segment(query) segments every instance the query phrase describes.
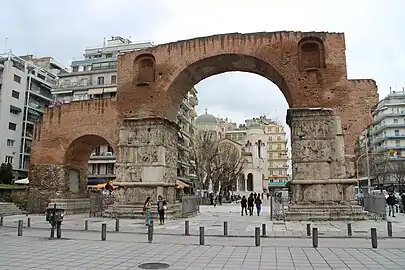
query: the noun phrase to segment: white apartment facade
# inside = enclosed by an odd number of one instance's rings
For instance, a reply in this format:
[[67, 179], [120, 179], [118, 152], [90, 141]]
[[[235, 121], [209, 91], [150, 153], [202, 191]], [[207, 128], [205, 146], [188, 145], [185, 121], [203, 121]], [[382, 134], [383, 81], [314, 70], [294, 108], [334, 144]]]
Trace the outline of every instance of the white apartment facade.
[[[100, 46], [86, 48], [83, 60], [72, 61], [71, 66], [72, 71], [60, 76], [59, 83], [52, 91], [56, 98], [57, 104], [92, 99], [98, 99], [111, 98], [116, 96], [117, 88], [117, 56], [121, 53], [153, 47], [153, 42], [148, 42], [134, 43], [130, 40], [117, 36], [113, 36]], [[92, 154], [89, 161], [88, 170], [89, 183], [93, 182], [100, 183], [106, 180], [114, 180], [116, 176], [115, 165], [116, 160], [114, 150], [109, 145], [104, 145], [96, 148]], [[183, 100], [178, 115], [178, 123], [181, 128], [179, 136], [179, 147], [189, 148], [189, 133], [193, 131], [191, 123], [195, 116], [195, 107], [198, 102], [196, 95], [197, 91], [193, 88]], [[177, 172], [179, 176], [187, 177], [189, 173], [189, 163], [186, 163], [179, 159]]]
[[374, 120], [368, 131], [370, 137], [371, 151], [379, 153], [390, 151], [394, 151], [394, 158], [398, 160], [405, 160], [405, 91], [400, 91], [396, 92], [394, 91], [378, 103], [376, 108], [372, 115], [373, 115]]
[[68, 71], [51, 57], [36, 58], [31, 55], [21, 56], [19, 57], [9, 52], [0, 55], [0, 128], [1, 132], [0, 141], [0, 163], [10, 163], [13, 167], [16, 177], [21, 178], [28, 176], [28, 172], [34, 124], [41, 119], [45, 107], [49, 105], [52, 100], [51, 89], [57, 82], [57, 76]]

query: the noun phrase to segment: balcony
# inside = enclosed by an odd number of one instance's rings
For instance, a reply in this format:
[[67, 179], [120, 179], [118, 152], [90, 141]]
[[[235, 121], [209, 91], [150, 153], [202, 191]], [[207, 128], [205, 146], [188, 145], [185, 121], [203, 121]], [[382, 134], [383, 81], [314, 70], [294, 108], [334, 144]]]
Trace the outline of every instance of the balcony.
[[33, 135], [33, 132], [31, 131], [27, 131], [23, 133], [23, 137], [30, 139], [32, 139]]
[[[109, 160], [110, 161], [114, 161], [115, 163], [116, 158], [115, 154], [112, 152], [103, 152], [101, 153], [92, 153], [90, 157], [90, 161], [101, 160], [105, 161]], [[91, 163], [93, 162], [88, 162]]]
[[33, 94], [41, 98], [48, 100], [53, 100], [53, 97], [51, 93], [49, 92], [47, 92], [43, 90], [30, 90], [29, 93], [32, 94]]
[[45, 105], [38, 102], [33, 101], [29, 101], [28, 104], [28, 106], [32, 108], [41, 112], [43, 112], [44, 106]]
[[401, 112], [397, 112], [383, 113], [379, 114], [375, 117], [374, 118], [374, 124], [376, 124], [382, 120], [382, 119], [390, 117], [398, 117], [405, 116], [405, 111], [399, 111]]
[[104, 173], [100, 174], [88, 172], [88, 173], [87, 177], [90, 178], [115, 178], [116, 176], [116, 174], [112, 173]]

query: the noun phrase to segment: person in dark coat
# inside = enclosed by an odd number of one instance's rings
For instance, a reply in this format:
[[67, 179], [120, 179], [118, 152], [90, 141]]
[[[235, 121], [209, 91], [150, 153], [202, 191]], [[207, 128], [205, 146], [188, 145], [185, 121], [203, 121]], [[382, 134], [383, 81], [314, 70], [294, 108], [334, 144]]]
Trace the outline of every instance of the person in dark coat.
[[386, 200], [387, 203], [389, 208], [389, 216], [391, 216], [391, 210], [392, 212], [392, 217], [395, 217], [394, 205], [396, 204], [396, 199], [393, 193], [390, 193]]
[[244, 214], [243, 215], [244, 211], [246, 216], [247, 214], [247, 203], [248, 203], [246, 198], [244, 195], [241, 200], [241, 216], [245, 215]]
[[251, 193], [247, 201], [249, 213], [250, 216], [253, 216], [254, 201], [255, 201], [253, 194], [254, 193]]
[[255, 201], [255, 203], [257, 211], [257, 215], [260, 216], [261, 208], [262, 204], [262, 200], [261, 200], [260, 196], [258, 196]]

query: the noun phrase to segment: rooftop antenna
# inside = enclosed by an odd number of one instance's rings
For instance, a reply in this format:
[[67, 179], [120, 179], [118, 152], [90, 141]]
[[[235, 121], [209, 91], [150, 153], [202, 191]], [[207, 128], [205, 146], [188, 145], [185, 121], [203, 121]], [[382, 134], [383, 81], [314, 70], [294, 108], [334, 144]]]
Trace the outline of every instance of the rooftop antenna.
[[4, 51], [7, 52], [7, 45], [8, 39], [7, 35], [4, 39]]

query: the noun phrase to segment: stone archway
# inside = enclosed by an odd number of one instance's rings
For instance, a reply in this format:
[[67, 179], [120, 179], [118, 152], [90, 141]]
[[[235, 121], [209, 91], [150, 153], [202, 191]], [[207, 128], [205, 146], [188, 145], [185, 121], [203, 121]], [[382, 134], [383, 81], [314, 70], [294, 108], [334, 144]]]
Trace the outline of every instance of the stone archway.
[[[292, 143], [293, 177], [297, 184], [296, 201], [310, 201], [319, 199], [304, 184], [314, 185], [315, 180], [322, 184], [328, 184], [330, 179], [337, 179], [333, 185], [333, 201], [340, 201], [338, 183], [352, 184], [352, 180], [342, 181], [348, 177], [345, 153], [352, 154], [355, 136], [351, 125], [359, 118], [370, 113], [371, 108], [378, 100], [375, 83], [371, 80], [347, 80], [344, 38], [343, 34], [327, 33], [314, 33], [278, 32], [276, 33], [228, 34], [175, 42], [119, 56], [120, 68], [117, 102], [118, 116], [126, 121], [119, 134], [126, 134], [136, 129], [139, 135], [147, 137], [149, 132], [140, 128], [148, 125], [158, 130], [161, 136], [169, 139], [174, 138], [177, 132], [170, 123], [174, 123], [183, 97], [196, 84], [207, 77], [230, 71], [240, 71], [253, 73], [263, 76], [277, 85], [289, 104], [288, 122], [292, 130]], [[131, 143], [152, 149], [159, 146], [145, 139], [150, 145], [145, 145], [138, 140]], [[170, 185], [173, 177], [165, 178], [162, 173], [157, 180]], [[177, 153], [175, 148], [163, 142], [163, 147], [171, 153]], [[173, 175], [169, 166], [160, 166], [165, 175]], [[131, 147], [122, 145], [121, 152], [139, 151]], [[150, 59], [146, 72], [140, 59]], [[138, 79], [144, 73], [150, 74], [148, 82]], [[129, 155], [120, 157], [123, 164], [128, 161]], [[121, 171], [122, 178], [128, 175], [128, 171]], [[140, 165], [146, 170], [151, 164]], [[153, 182], [149, 193], [154, 194]], [[167, 154], [166, 158], [169, 162], [172, 158]], [[143, 67], [141, 75], [138, 66]], [[326, 187], [323, 194], [329, 194]], [[348, 142], [344, 145], [343, 138]]]
[[99, 146], [105, 145], [109, 145], [112, 147], [110, 142], [109, 142], [104, 138], [98, 135], [88, 134], [89, 135], [84, 135], [77, 138], [71, 142], [66, 150], [64, 157], [64, 164], [66, 169], [67, 177], [68, 177], [67, 182], [69, 193], [78, 195], [79, 196], [85, 194], [87, 186], [88, 167], [89, 159], [93, 151]]
[[[45, 179], [49, 177], [54, 181], [61, 175], [65, 180], [65, 165], [64, 153], [74, 139], [87, 134], [98, 134], [116, 145], [118, 185], [122, 187], [116, 197], [124, 205], [141, 203], [148, 195], [156, 199], [157, 194], [162, 194], [171, 202], [175, 196], [178, 128], [174, 121], [184, 94], [195, 84], [207, 77], [229, 71], [243, 71], [258, 74], [270, 80], [277, 85], [289, 104], [288, 122], [292, 130], [293, 180], [296, 186], [296, 200], [306, 200], [321, 189], [310, 189], [315, 186], [343, 183], [342, 179], [347, 178], [345, 154], [353, 155], [355, 140], [361, 130], [367, 126], [367, 121], [358, 122], [359, 119], [369, 119], [371, 110], [378, 100], [377, 88], [374, 80], [347, 80], [344, 34], [319, 32], [275, 32], [243, 34], [237, 33], [218, 35], [168, 43], [146, 49], [123, 54], [118, 56], [118, 89], [116, 99], [74, 102], [57, 108], [48, 108], [36, 130], [37, 137], [34, 144], [30, 169], [30, 180], [39, 187], [46, 188]], [[337, 186], [332, 193], [325, 192], [325, 197], [340, 197]], [[49, 191], [48, 196], [52, 197], [53, 193]]]

